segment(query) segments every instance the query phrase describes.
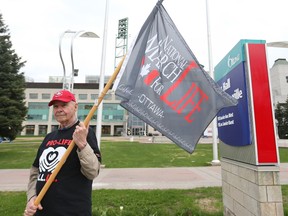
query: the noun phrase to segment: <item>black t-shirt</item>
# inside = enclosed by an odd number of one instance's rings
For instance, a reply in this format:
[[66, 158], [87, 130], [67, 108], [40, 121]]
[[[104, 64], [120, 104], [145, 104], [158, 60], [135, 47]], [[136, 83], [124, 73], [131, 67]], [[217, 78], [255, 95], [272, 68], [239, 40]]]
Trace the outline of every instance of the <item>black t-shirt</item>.
[[[91, 198], [92, 186], [92, 180], [88, 180], [80, 171], [81, 165], [76, 151], [77, 147], [76, 144], [69, 156], [41, 201], [41, 205], [43, 206], [43, 210], [38, 210], [35, 216], [91, 216], [92, 214], [91, 210], [92, 204]], [[72, 140], [72, 135], [78, 122], [75, 125], [67, 129], [57, 130], [47, 134], [39, 148], [33, 166], [38, 167], [39, 169], [39, 175], [37, 180], [36, 189], [37, 194], [39, 194], [42, 188], [62, 157]], [[94, 151], [94, 152], [101, 163], [101, 157], [94, 131], [90, 127], [88, 132], [87, 141]]]

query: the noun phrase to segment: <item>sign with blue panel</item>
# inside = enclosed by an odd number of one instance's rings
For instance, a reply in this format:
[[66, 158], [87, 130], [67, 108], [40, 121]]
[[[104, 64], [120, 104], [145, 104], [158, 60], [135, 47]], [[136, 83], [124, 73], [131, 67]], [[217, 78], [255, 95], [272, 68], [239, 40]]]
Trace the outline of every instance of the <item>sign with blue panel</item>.
[[248, 40], [240, 40], [234, 47], [222, 60], [215, 68], [215, 81], [220, 85], [223, 90], [238, 100], [238, 106], [228, 107], [223, 109], [218, 113], [217, 118], [218, 135], [220, 140], [224, 143], [233, 146], [244, 146], [249, 145], [252, 143], [250, 123], [249, 116], [248, 95], [246, 78], [247, 74], [245, 70], [246, 70], [245, 46], [243, 45], [246, 43], [262, 43], [262, 41]]

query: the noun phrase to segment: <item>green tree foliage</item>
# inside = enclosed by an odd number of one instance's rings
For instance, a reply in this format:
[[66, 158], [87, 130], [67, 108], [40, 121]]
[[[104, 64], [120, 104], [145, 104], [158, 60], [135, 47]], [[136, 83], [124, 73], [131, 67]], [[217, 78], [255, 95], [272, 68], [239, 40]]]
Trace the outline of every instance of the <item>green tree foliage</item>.
[[277, 105], [275, 111], [275, 117], [278, 123], [278, 132], [279, 138], [284, 139], [288, 139], [288, 98], [287, 98], [285, 103], [283, 104], [277, 103]]
[[15, 139], [16, 135], [22, 130], [22, 123], [25, 119], [27, 113], [27, 109], [25, 105], [25, 93], [24, 95], [25, 87], [25, 80], [24, 73], [19, 71], [25, 64], [12, 48], [12, 44], [10, 40], [10, 35], [8, 27], [4, 23], [1, 13], [0, 15], [0, 136], [10, 138], [11, 140]]

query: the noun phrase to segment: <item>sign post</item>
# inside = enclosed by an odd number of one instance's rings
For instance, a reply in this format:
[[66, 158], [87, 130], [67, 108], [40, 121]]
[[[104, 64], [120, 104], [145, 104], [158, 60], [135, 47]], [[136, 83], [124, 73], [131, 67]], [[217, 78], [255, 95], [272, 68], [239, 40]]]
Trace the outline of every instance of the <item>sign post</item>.
[[221, 87], [221, 88], [239, 101], [237, 106], [225, 108], [220, 111], [217, 116], [217, 122], [222, 169], [224, 215], [268, 215], [273, 215], [278, 216], [283, 215], [283, 206], [281, 190], [281, 186], [279, 180], [279, 157], [276, 139], [274, 116], [268, 66], [266, 54], [266, 42], [263, 40], [240, 40], [224, 58], [219, 63], [215, 68], [215, 80]]

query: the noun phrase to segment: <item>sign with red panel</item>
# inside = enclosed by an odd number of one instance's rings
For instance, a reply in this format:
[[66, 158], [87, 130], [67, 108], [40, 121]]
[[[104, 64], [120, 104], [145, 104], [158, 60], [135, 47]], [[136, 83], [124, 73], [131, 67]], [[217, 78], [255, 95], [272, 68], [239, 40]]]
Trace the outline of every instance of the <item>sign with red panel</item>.
[[253, 125], [255, 136], [255, 141], [258, 159], [258, 163], [278, 163], [277, 148], [275, 132], [275, 126], [273, 112], [273, 108], [271, 99], [272, 97], [270, 88], [269, 73], [267, 64], [266, 51], [266, 44], [246, 44], [247, 62], [248, 69], [249, 73], [251, 92], [252, 111], [253, 121]]
[[220, 151], [221, 157], [256, 165], [279, 164], [276, 140], [274, 116], [270, 86], [269, 73], [266, 54], [266, 42], [262, 40], [240, 40], [233, 48], [219, 63], [215, 68], [215, 80], [222, 88], [226, 92], [238, 100], [237, 106], [222, 109], [217, 116], [218, 133], [220, 142]]

